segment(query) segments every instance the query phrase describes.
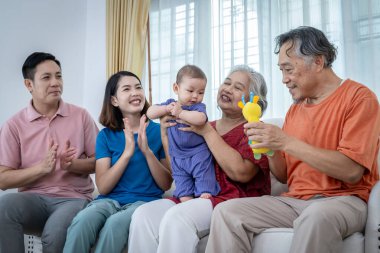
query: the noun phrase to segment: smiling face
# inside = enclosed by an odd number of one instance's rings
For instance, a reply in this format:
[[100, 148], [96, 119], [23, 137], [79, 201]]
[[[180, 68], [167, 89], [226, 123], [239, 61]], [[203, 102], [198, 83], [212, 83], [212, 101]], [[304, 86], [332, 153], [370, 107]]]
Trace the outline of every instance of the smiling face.
[[111, 101], [113, 106], [118, 107], [122, 113], [123, 117], [129, 114], [137, 114], [141, 115], [141, 111], [143, 110], [145, 102], [145, 95], [141, 84], [138, 79], [132, 76], [123, 76], [119, 79], [117, 90], [115, 96], [112, 96]]
[[289, 49], [291, 46], [291, 42], [286, 43], [280, 47], [278, 64], [282, 73], [282, 81], [288, 89], [294, 101], [298, 102], [311, 97], [315, 96], [316, 90], [319, 87], [316, 83], [316, 71], [318, 66], [315, 65], [312, 58], [311, 59], [307, 59], [298, 55], [297, 54], [294, 49]]
[[249, 98], [249, 93], [250, 79], [248, 73], [241, 71], [237, 71], [230, 74], [219, 87], [217, 98], [217, 103], [223, 112], [223, 113], [227, 113], [239, 115], [242, 115], [242, 111], [240, 107], [239, 108], [238, 103], [242, 98], [243, 93], [247, 101]]
[[63, 83], [61, 69], [56, 62], [50, 60], [46, 60], [36, 66], [36, 68], [33, 80], [29, 79], [24, 80], [25, 85], [29, 91], [32, 95], [33, 103], [36, 106], [42, 105], [57, 106], [60, 100], [63, 89]]
[[178, 95], [178, 101], [181, 105], [185, 105], [187, 106], [195, 104], [200, 103], [203, 101], [204, 94], [206, 86], [206, 80], [199, 78], [192, 78], [185, 76], [184, 76], [179, 84], [175, 83], [173, 84], [173, 88], [174, 92]]

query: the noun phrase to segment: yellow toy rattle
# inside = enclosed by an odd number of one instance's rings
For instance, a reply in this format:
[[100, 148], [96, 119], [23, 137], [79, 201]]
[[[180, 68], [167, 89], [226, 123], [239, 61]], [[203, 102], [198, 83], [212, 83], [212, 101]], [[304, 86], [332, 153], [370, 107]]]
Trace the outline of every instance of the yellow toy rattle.
[[[245, 102], [244, 96], [243, 94], [242, 99], [243, 100], [239, 101], [238, 105], [242, 110], [243, 115], [245, 119], [249, 122], [259, 122], [262, 115], [262, 111], [260, 106], [258, 104], [259, 96], [254, 96], [253, 92], [250, 92], [250, 101], [246, 103]], [[261, 154], [265, 154], [271, 156], [275, 153], [271, 150], [267, 148], [252, 148], [252, 150], [254, 154], [254, 158], [258, 161], [261, 157]], [[250, 146], [252, 144], [258, 143], [250, 140], [249, 142]]]

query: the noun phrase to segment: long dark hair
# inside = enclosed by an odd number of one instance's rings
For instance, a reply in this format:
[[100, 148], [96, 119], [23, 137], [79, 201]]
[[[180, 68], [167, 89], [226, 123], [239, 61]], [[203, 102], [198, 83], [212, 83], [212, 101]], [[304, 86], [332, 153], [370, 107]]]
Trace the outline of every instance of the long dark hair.
[[[102, 109], [99, 118], [99, 122], [104, 126], [109, 128], [113, 130], [120, 130], [124, 129], [123, 116], [119, 108], [112, 105], [111, 100], [112, 96], [115, 96], [116, 92], [117, 92], [119, 80], [124, 76], [131, 76], [136, 78], [139, 82], [141, 84], [140, 78], [133, 73], [128, 71], [119, 71], [111, 76], [108, 81], [106, 87], [104, 96]], [[141, 115], [145, 114], [149, 107], [150, 106], [147, 100], [145, 98], [145, 103]]]

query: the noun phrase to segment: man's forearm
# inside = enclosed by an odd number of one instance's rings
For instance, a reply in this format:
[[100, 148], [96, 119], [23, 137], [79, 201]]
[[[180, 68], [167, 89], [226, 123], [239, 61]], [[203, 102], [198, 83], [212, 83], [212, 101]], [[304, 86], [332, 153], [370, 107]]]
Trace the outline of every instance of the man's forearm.
[[47, 172], [42, 169], [40, 164], [34, 166], [29, 168], [15, 169], [7, 167], [1, 166], [0, 167], [0, 189], [5, 190], [13, 188], [17, 188], [25, 186], [32, 183], [42, 177], [48, 174]]
[[342, 153], [336, 150], [329, 150], [315, 147], [299, 140], [295, 139], [285, 147], [284, 151], [290, 155], [306, 163], [312, 167], [329, 176], [336, 179], [349, 183], [353, 184], [360, 180], [364, 172], [365, 168], [348, 157]]

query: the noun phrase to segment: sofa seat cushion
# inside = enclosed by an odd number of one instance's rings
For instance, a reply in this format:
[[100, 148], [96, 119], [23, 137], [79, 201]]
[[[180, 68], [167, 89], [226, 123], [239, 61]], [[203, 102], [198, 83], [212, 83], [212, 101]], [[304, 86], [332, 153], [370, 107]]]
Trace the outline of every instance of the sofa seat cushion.
[[[271, 228], [265, 230], [258, 235], [254, 237], [253, 244], [253, 253], [273, 253], [278, 252], [285, 253], [289, 253], [292, 241], [293, 235], [293, 228]], [[364, 253], [364, 237], [362, 233], [357, 232], [346, 238], [343, 242], [343, 248], [342, 252], [349, 253]]]
[[253, 253], [268, 253], [281, 252], [285, 253], [286, 252], [290, 252], [291, 245], [293, 236], [293, 228], [271, 228], [265, 230], [258, 235], [254, 237], [253, 242]]

